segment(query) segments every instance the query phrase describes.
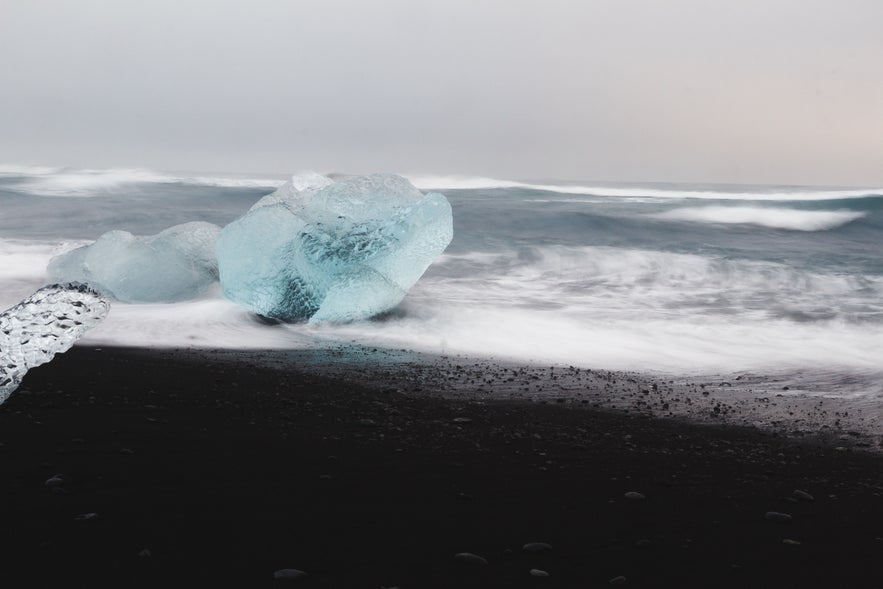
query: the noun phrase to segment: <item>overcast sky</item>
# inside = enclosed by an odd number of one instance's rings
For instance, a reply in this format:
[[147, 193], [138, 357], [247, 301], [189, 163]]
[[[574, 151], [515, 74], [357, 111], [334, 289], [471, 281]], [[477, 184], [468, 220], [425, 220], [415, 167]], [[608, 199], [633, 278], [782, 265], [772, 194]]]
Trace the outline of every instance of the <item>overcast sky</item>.
[[147, 167], [162, 170], [285, 172], [311, 168], [324, 171], [462, 174], [530, 179], [641, 180], [862, 185], [883, 185], [883, 3], [879, 0], [341, 0], [0, 0], [0, 162], [83, 167]]

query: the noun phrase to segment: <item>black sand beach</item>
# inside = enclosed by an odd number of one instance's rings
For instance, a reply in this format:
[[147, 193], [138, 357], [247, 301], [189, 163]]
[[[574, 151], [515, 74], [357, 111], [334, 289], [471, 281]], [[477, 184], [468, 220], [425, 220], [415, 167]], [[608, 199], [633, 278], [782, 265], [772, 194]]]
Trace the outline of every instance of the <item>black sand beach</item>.
[[[750, 428], [693, 424], [609, 410], [515, 401], [435, 398], [431, 393], [363, 385], [357, 375], [325, 377], [289, 370], [272, 370], [171, 352], [79, 347], [32, 371], [0, 413], [0, 587], [360, 587], [375, 588], [602, 587], [612, 583], [640, 587], [883, 587], [883, 457], [806, 434], [796, 438]], [[274, 572], [291, 567], [309, 573], [298, 581], [274, 581]], [[483, 557], [487, 565], [454, 559], [464, 551]], [[551, 550], [526, 551], [529, 543], [547, 543]]]

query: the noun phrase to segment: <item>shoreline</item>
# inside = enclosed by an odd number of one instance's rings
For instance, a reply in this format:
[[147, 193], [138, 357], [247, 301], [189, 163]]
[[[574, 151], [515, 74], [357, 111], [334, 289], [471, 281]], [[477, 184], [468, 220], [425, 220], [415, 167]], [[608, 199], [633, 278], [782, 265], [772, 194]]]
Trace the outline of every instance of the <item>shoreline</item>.
[[846, 448], [883, 452], [883, 410], [877, 401], [883, 400], [883, 383], [875, 386], [880, 391], [848, 396], [847, 387], [868, 387], [877, 375], [865, 374], [852, 380], [848, 370], [808, 370], [750, 371], [685, 375], [655, 371], [614, 370], [481, 357], [462, 354], [437, 354], [356, 344], [330, 343], [326, 348], [285, 350], [243, 350], [191, 348], [155, 349], [154, 353], [203, 361], [237, 362], [282, 371], [295, 370], [318, 376], [355, 380], [373, 389], [441, 399], [562, 405], [568, 408], [602, 410], [698, 425], [754, 428], [780, 436]]
[[[272, 572], [291, 567], [309, 572], [304, 587], [547, 587], [604, 586], [620, 575], [632, 586], [876, 586], [883, 573], [878, 555], [883, 545], [883, 458], [834, 437], [795, 436], [719, 423], [697, 425], [678, 418], [657, 419], [645, 411], [558, 400], [560, 387], [541, 399], [532, 390], [571, 381], [525, 371], [533, 401], [478, 392], [525, 384], [501, 365], [468, 367], [453, 376], [449, 368], [398, 360], [370, 373], [357, 360], [338, 363], [349, 369], [319, 374], [322, 357], [281, 368], [282, 356], [223, 353], [79, 346], [32, 371], [0, 411], [2, 581], [15, 587], [74, 586], [280, 586]], [[612, 373], [590, 371], [573, 377], [601, 397]], [[652, 396], [652, 389], [617, 372], [628, 386], [627, 405]], [[453, 559], [460, 551], [481, 555], [489, 564], [475, 565]], [[551, 551], [527, 552], [524, 544], [550, 543]], [[788, 524], [766, 519], [767, 512], [789, 513]], [[549, 577], [532, 577], [530, 569], [545, 570]], [[645, 499], [626, 499], [628, 492], [639, 492]], [[61, 474], [58, 485], [45, 482]]]

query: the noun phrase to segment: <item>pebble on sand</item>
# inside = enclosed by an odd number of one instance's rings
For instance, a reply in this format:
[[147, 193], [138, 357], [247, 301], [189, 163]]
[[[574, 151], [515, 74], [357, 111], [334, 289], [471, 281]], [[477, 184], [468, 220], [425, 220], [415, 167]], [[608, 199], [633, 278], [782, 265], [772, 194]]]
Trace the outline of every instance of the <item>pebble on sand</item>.
[[274, 579], [278, 580], [282, 580], [291, 581], [300, 580], [305, 578], [309, 575], [307, 573], [301, 570], [295, 569], [282, 569], [274, 572], [273, 575]]
[[625, 576], [620, 575], [609, 580], [609, 584], [614, 585], [621, 585], [626, 584], [627, 580]]
[[461, 562], [472, 564], [481, 565], [487, 565], [488, 561], [484, 558], [475, 554], [467, 552], [462, 552], [454, 555], [455, 559]]
[[639, 492], [633, 491], [629, 491], [624, 494], [624, 498], [631, 500], [642, 500], [646, 499], [645, 495]]
[[778, 523], [790, 523], [793, 519], [791, 515], [786, 513], [771, 511], [765, 513], [765, 518], [766, 520]]
[[549, 551], [553, 549], [551, 545], [547, 543], [543, 542], [532, 542], [523, 545], [523, 550], [527, 552], [538, 552]]
[[530, 571], [530, 575], [536, 577], [548, 577], [549, 575], [550, 574], [546, 571], [539, 569], [531, 569]]
[[809, 493], [805, 491], [801, 490], [794, 490], [792, 494], [796, 499], [803, 501], [814, 501], [814, 497]]
[[64, 475], [57, 474], [47, 479], [44, 483], [46, 487], [55, 487], [63, 485], [66, 481]]

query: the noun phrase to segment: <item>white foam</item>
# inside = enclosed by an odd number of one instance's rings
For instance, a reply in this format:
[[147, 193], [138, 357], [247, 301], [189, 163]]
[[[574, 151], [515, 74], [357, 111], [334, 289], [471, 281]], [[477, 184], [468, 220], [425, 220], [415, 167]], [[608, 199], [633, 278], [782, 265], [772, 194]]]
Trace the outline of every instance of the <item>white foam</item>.
[[40, 196], [58, 196], [81, 197], [95, 196], [123, 186], [141, 183], [170, 183], [177, 182], [176, 178], [141, 169], [70, 170], [66, 169], [49, 173], [22, 176], [21, 180], [15, 184], [15, 189], [27, 193]]
[[177, 180], [186, 184], [235, 188], [275, 188], [283, 184], [285, 180], [262, 178], [246, 178], [224, 177], [201, 177], [181, 178]]
[[620, 187], [539, 183], [528, 183], [483, 177], [407, 175], [412, 184], [423, 190], [450, 190], [518, 188], [575, 195], [628, 198], [681, 199], [768, 201], [810, 201], [864, 198], [883, 196], [883, 189], [855, 189], [833, 190], [787, 189], [765, 192], [727, 191], [651, 188], [639, 187]]
[[652, 369], [690, 374], [718, 371], [840, 368], [877, 371], [883, 352], [883, 279], [871, 277], [802, 272], [779, 264], [717, 260], [692, 255], [598, 247], [570, 248], [540, 248], [526, 263], [515, 255], [483, 254], [447, 255], [411, 290], [402, 307], [403, 312], [384, 319], [340, 325], [264, 325], [245, 310], [220, 298], [216, 291], [200, 300], [170, 305], [115, 305], [108, 319], [84, 340], [96, 344], [286, 349], [320, 347], [329, 343], [356, 343], [441, 353], [491, 354], [501, 359], [562, 363], [588, 367], [635, 370]]
[[8, 164], [0, 163], [0, 177], [9, 176], [19, 176], [40, 175], [51, 174], [56, 172], [60, 169], [52, 167], [23, 164]]
[[[634, 202], [647, 202], [646, 199], [697, 199], [763, 201], [807, 201], [830, 200], [883, 196], [883, 189], [853, 189], [833, 190], [787, 189], [753, 192], [745, 191], [674, 189], [676, 188], [622, 187], [557, 183], [531, 183], [486, 177], [419, 175], [406, 175], [413, 184], [422, 190], [470, 190], [515, 188], [578, 196], [613, 197], [624, 199], [639, 199]], [[46, 196], [95, 196], [120, 187], [144, 183], [179, 183], [208, 186], [238, 188], [276, 188], [285, 181], [282, 177], [275, 178], [168, 174], [140, 168], [80, 169], [11, 164], [0, 164], [0, 177], [18, 178], [15, 188], [32, 194]]]
[[11, 184], [16, 190], [39, 196], [53, 196], [84, 197], [97, 196], [120, 188], [142, 184], [173, 184], [177, 183], [217, 187], [246, 188], [274, 188], [282, 184], [284, 180], [264, 178], [190, 176], [172, 175], [139, 168], [84, 169], [57, 168], [8, 164], [2, 164], [0, 168], [0, 176], [17, 179]]
[[722, 224], [749, 224], [778, 229], [801, 231], [822, 231], [837, 228], [865, 216], [866, 213], [846, 210], [828, 211], [812, 211], [781, 208], [746, 207], [706, 206], [674, 209], [654, 216], [661, 219], [670, 220]]
[[0, 303], [0, 310], [11, 307], [33, 292], [47, 283], [46, 265], [51, 257], [59, 252], [59, 246], [55, 244], [0, 239]]

